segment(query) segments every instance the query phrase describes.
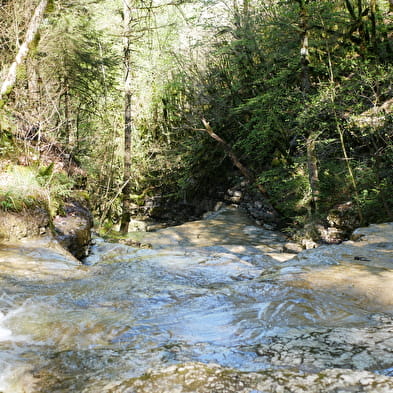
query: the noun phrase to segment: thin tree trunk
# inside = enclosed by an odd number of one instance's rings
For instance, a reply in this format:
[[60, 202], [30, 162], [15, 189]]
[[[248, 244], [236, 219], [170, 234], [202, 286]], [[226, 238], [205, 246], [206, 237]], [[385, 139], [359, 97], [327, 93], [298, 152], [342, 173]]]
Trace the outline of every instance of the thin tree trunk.
[[373, 46], [374, 50], [377, 50], [377, 7], [376, 0], [371, 0], [370, 3], [370, 18], [369, 16], [371, 23], [371, 42]]
[[[310, 62], [309, 57], [308, 38], [309, 34], [308, 17], [306, 6], [307, 0], [298, 0], [300, 10], [299, 14], [300, 20], [300, 29], [301, 27], [300, 42], [301, 46], [300, 50], [301, 72], [301, 82], [302, 90], [305, 102], [306, 102], [311, 86], [309, 64]], [[318, 211], [318, 204], [320, 192], [319, 187], [318, 164], [316, 149], [316, 145], [317, 133], [310, 132], [307, 138], [306, 144], [307, 152], [307, 162], [309, 182], [312, 196], [310, 206], [312, 215], [315, 215]]]
[[317, 133], [311, 133], [308, 137], [306, 142], [307, 152], [307, 161], [309, 181], [312, 194], [311, 211], [314, 213], [318, 213], [319, 193], [320, 195], [319, 186], [318, 163], [315, 145], [317, 137]]
[[358, 190], [357, 184], [354, 175], [350, 161], [347, 151], [344, 138], [344, 133], [341, 127], [340, 126], [336, 113], [335, 112], [335, 116], [336, 128], [338, 132], [341, 146], [348, 172], [353, 188], [356, 198], [356, 203], [358, 210], [359, 218], [362, 225], [364, 222], [363, 214], [362, 212], [360, 204], [360, 196]]
[[5, 98], [10, 92], [14, 86], [16, 81], [17, 73], [17, 68], [23, 61], [26, 57], [29, 51], [29, 47], [31, 43], [34, 39], [44, 16], [44, 13], [48, 4], [48, 0], [41, 0], [35, 11], [28, 28], [26, 34], [25, 40], [20, 47], [14, 61], [11, 65], [5, 78], [1, 83], [0, 92], [0, 100]]
[[301, 48], [300, 53], [301, 57], [302, 89], [305, 96], [308, 92], [311, 86], [310, 82], [309, 69], [309, 51], [308, 36], [309, 36], [307, 19], [308, 19], [307, 15], [307, 11], [305, 6], [304, 1], [300, 1], [300, 13], [301, 43]]
[[130, 37], [132, 16], [131, 13], [131, 0], [123, 0], [124, 7], [124, 42], [123, 46], [124, 54], [124, 97], [125, 101], [124, 106], [124, 167], [123, 182], [125, 185], [122, 192], [122, 215], [121, 219], [120, 232], [127, 233], [129, 228], [129, 224], [131, 219], [130, 209], [131, 201], [130, 197], [131, 191], [130, 176], [131, 178], [131, 154], [132, 118], [132, 90], [131, 47]]

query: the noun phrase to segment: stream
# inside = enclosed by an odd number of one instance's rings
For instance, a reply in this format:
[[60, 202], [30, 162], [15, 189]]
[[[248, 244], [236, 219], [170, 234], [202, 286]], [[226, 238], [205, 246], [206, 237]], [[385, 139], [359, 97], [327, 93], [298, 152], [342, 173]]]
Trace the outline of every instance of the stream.
[[135, 234], [139, 241], [151, 248], [139, 248], [95, 239], [90, 255], [83, 266], [45, 239], [0, 247], [0, 393], [61, 393], [65, 392], [102, 393], [170, 393], [193, 392], [199, 393], [332, 392], [393, 392], [393, 223], [375, 225], [355, 231], [353, 241], [292, 254], [284, 252], [286, 238], [281, 234], [258, 227], [239, 210], [226, 208], [205, 219], [151, 233]]

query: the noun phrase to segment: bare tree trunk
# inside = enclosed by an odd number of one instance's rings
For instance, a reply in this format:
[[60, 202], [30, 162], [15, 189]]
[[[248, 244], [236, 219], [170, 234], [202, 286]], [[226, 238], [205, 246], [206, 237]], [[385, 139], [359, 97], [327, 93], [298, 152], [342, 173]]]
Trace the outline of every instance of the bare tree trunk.
[[309, 68], [309, 50], [308, 37], [309, 35], [307, 19], [308, 19], [307, 12], [304, 2], [304, 0], [299, 1], [300, 7], [300, 13], [301, 43], [301, 48], [300, 53], [301, 57], [302, 89], [305, 96], [311, 87], [310, 83]]
[[14, 61], [11, 65], [5, 78], [1, 83], [0, 92], [0, 100], [9, 94], [16, 82], [17, 70], [18, 67], [23, 61], [26, 57], [29, 51], [29, 46], [34, 39], [39, 28], [40, 24], [43, 19], [46, 8], [48, 4], [48, 0], [41, 0], [35, 11], [28, 28], [26, 34], [25, 40], [20, 47]]
[[319, 185], [318, 166], [318, 162], [316, 153], [315, 144], [317, 136], [315, 133], [311, 133], [308, 137], [306, 142], [307, 152], [307, 161], [309, 180], [312, 195], [311, 204], [311, 209], [312, 213], [318, 213], [319, 193]]
[[[306, 102], [311, 86], [309, 64], [310, 62], [309, 57], [308, 38], [309, 34], [308, 17], [306, 6], [308, 2], [307, 0], [298, 0], [300, 9], [299, 13], [301, 34], [300, 35], [301, 46], [300, 50], [301, 72], [301, 83], [304, 99]], [[315, 215], [318, 211], [318, 204], [320, 191], [319, 190], [318, 161], [316, 151], [316, 143], [317, 133], [310, 132], [307, 137], [306, 145], [307, 149], [307, 162], [309, 182], [312, 196], [310, 206], [312, 215]]]
[[131, 51], [131, 43], [130, 38], [132, 17], [131, 12], [131, 0], [123, 0], [124, 18], [124, 42], [123, 46], [124, 56], [124, 93], [125, 95], [124, 110], [124, 165], [123, 182], [125, 185], [122, 191], [122, 215], [121, 219], [120, 232], [127, 233], [129, 228], [129, 224], [131, 219], [130, 209], [131, 201], [130, 199], [131, 189], [130, 179], [131, 175], [131, 147], [132, 125], [132, 86]]

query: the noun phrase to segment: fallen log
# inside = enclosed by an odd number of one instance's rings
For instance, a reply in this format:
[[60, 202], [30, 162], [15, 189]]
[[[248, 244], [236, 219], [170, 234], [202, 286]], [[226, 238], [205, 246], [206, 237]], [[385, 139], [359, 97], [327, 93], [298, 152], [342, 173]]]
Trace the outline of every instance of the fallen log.
[[219, 143], [235, 165], [250, 184], [255, 184], [262, 196], [263, 196], [266, 207], [272, 212], [274, 216], [278, 217], [279, 216], [277, 212], [269, 200], [270, 198], [268, 192], [262, 184], [256, 182], [256, 179], [253, 173], [242, 163], [234, 152], [231, 146], [227, 142], [214, 132], [210, 124], [206, 119], [202, 118], [202, 122], [205, 128], [204, 129], [211, 137]]

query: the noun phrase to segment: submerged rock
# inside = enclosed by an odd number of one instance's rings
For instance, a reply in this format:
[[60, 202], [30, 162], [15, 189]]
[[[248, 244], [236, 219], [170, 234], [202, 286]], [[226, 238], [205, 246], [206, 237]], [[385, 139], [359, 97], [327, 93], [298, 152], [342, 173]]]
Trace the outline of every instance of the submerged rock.
[[28, 239], [0, 244], [0, 282], [3, 277], [27, 278], [29, 280], [63, 280], [69, 278], [79, 277], [84, 274], [79, 268], [81, 265], [79, 261], [66, 250], [51, 236], [32, 239]]
[[122, 383], [110, 383], [102, 391], [106, 393], [218, 393], [289, 393], [293, 392], [300, 393], [306, 392], [319, 393], [358, 393], [362, 392], [377, 393], [388, 393], [393, 391], [393, 380], [388, 377], [380, 376], [364, 371], [355, 371], [344, 369], [329, 369], [318, 373], [294, 371], [286, 369], [280, 370], [268, 370], [257, 373], [244, 373], [224, 368], [214, 364], [186, 363], [187, 364], [176, 365], [160, 370], [150, 371], [138, 378], [134, 378]]
[[318, 371], [331, 368], [351, 369], [375, 371], [388, 369], [393, 363], [393, 320], [377, 314], [373, 317], [375, 326], [362, 327], [358, 326], [350, 327], [317, 327], [300, 329], [296, 328], [291, 329], [281, 335], [269, 338], [265, 344], [261, 344], [257, 349], [257, 353], [270, 364], [282, 367], [296, 367], [301, 369]]
[[4, 294], [0, 296], [0, 356], [0, 391], [7, 393], [51, 393], [55, 392], [114, 393], [306, 393], [387, 393], [393, 391], [393, 301], [391, 287], [393, 276], [393, 223], [356, 230], [353, 241], [290, 254], [283, 252], [293, 247], [283, 235], [254, 225], [241, 209], [225, 209], [214, 213], [206, 219], [151, 233], [141, 233], [138, 242], [150, 241], [153, 249], [142, 249], [96, 239], [84, 266], [63, 250], [63, 254], [44, 244], [27, 242], [0, 250], [0, 264], [3, 268], [0, 280]]

